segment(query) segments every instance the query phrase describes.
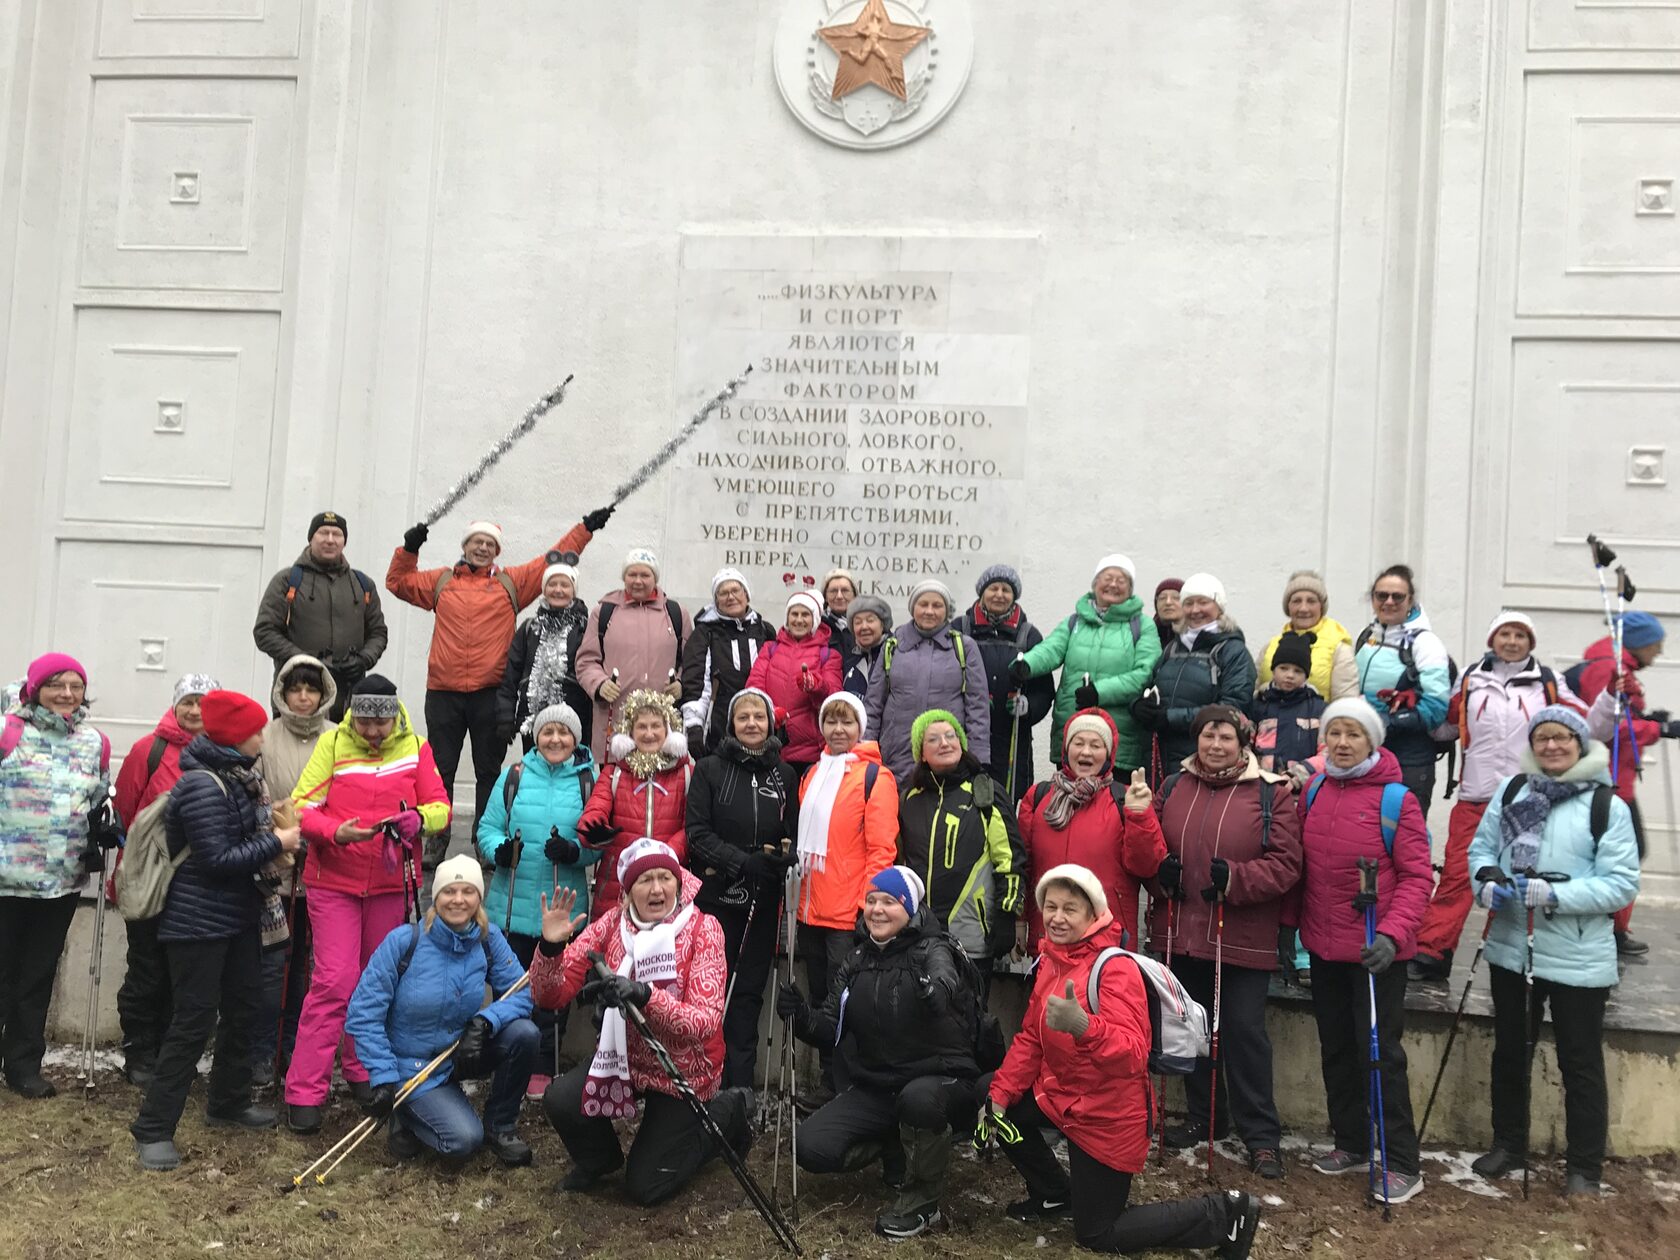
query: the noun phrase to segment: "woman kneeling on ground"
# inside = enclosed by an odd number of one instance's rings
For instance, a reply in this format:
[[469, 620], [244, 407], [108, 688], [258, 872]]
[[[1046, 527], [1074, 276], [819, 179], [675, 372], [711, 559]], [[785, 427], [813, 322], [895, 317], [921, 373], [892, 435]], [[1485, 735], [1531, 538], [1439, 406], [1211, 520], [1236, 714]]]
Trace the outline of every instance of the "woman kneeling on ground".
[[815, 1173], [853, 1172], [880, 1159], [885, 1181], [899, 1190], [896, 1202], [876, 1217], [875, 1231], [893, 1240], [915, 1236], [940, 1221], [939, 1206], [951, 1160], [952, 1130], [972, 1124], [975, 1108], [977, 993], [967, 961], [930, 911], [921, 878], [907, 866], [892, 866], [876, 874], [868, 884], [858, 941], [841, 967], [822, 1008], [813, 1010], [797, 986], [783, 982], [776, 1008], [807, 1044], [837, 1048], [842, 1077], [850, 1086], [801, 1123], [796, 1144], [800, 1166]]
[[[397, 1159], [414, 1158], [424, 1146], [438, 1155], [451, 1170], [460, 1168], [481, 1146], [487, 1146], [503, 1164], [515, 1167], [531, 1163], [531, 1148], [514, 1132], [525, 1085], [537, 1063], [540, 1033], [530, 1018], [532, 998], [523, 990], [479, 1008], [485, 986], [505, 994], [525, 972], [503, 933], [489, 922], [483, 907], [483, 875], [478, 861], [462, 854], [440, 864], [434, 875], [432, 906], [421, 924], [403, 924], [389, 934], [373, 954], [352, 996], [345, 1027], [369, 1076], [371, 1092], [362, 1109], [368, 1116], [391, 1118], [387, 1147]], [[454, 1054], [393, 1111], [399, 1087], [451, 1044], [458, 1041]], [[459, 1082], [494, 1074], [481, 1123]]]
[[[982, 1132], [996, 1125], [1008, 1158], [1026, 1180], [1029, 1198], [1008, 1207], [1010, 1218], [1026, 1222], [1072, 1213], [1077, 1244], [1096, 1251], [1125, 1252], [1164, 1248], [1217, 1248], [1220, 1256], [1240, 1260], [1249, 1254], [1260, 1216], [1260, 1200], [1240, 1191], [1128, 1207], [1132, 1178], [1143, 1169], [1149, 1152], [1153, 1101], [1148, 1069], [1152, 1032], [1144, 979], [1137, 966], [1121, 956], [1110, 957], [1097, 976], [1097, 1001], [1090, 1001], [1093, 964], [1103, 951], [1121, 942], [1101, 881], [1084, 866], [1064, 865], [1047, 870], [1035, 889], [1045, 931], [1036, 981], [1022, 1025], [996, 1075], [981, 1083], [989, 1094]], [[1070, 1168], [1064, 1170], [1041, 1133], [1048, 1123], [1066, 1136]]]
[[[724, 1054], [721, 1026], [727, 984], [723, 929], [693, 904], [701, 882], [683, 869], [673, 848], [646, 836], [628, 845], [618, 859], [617, 882], [624, 890], [623, 901], [572, 939], [585, 916], [572, 917], [576, 896], [560, 888], [544, 906], [542, 942], [531, 969], [533, 995], [540, 1008], [559, 1009], [578, 996], [602, 1008], [601, 1032], [594, 1058], [552, 1082], [542, 1106], [574, 1162], [573, 1169], [560, 1183], [563, 1190], [581, 1191], [623, 1166], [628, 1196], [642, 1206], [672, 1198], [717, 1152], [695, 1115], [640, 1033], [630, 1029], [624, 1009], [635, 1005], [731, 1145], [744, 1154], [750, 1139], [747, 1089], [719, 1090]], [[642, 1120], [626, 1158], [614, 1131], [613, 1120], [634, 1117], [638, 1098], [643, 1104]], [[596, 976], [590, 954], [599, 953], [614, 974], [606, 981]]]
[[1486, 946], [1495, 1016], [1491, 1093], [1494, 1147], [1472, 1165], [1475, 1171], [1490, 1178], [1521, 1167], [1527, 1157], [1530, 1045], [1549, 1001], [1565, 1096], [1567, 1195], [1598, 1195], [1608, 1123], [1602, 1032], [1606, 1001], [1619, 976], [1610, 914], [1633, 900], [1639, 885], [1638, 855], [1630, 811], [1611, 788], [1608, 749], [1589, 739], [1587, 723], [1570, 707], [1555, 705], [1541, 709], [1528, 725], [1530, 747], [1522, 756], [1522, 773], [1504, 781], [1484, 814], [1469, 852], [1479, 903], [1493, 913]]

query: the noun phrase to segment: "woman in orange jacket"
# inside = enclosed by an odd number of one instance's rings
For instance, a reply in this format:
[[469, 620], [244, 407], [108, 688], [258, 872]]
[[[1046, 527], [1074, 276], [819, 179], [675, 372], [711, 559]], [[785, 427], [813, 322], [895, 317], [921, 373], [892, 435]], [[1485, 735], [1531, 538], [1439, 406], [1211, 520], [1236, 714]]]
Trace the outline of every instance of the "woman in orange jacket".
[[[825, 1003], [832, 979], [851, 948], [870, 878], [896, 861], [898, 825], [898, 789], [893, 773], [882, 764], [878, 743], [862, 741], [867, 724], [863, 700], [842, 689], [828, 696], [818, 712], [825, 750], [801, 783], [797, 851], [797, 951], [805, 959], [810, 1000], [815, 1009]], [[832, 1047], [821, 1051], [824, 1088], [832, 1092]]]

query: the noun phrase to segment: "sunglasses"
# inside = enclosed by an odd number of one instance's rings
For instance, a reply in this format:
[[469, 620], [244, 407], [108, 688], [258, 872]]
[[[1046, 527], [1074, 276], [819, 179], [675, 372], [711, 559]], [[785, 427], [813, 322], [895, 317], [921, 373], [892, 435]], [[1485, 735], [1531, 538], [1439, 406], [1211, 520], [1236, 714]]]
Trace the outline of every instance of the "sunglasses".
[[1403, 603], [1409, 599], [1409, 594], [1402, 592], [1398, 593], [1373, 591], [1370, 596], [1374, 603]]

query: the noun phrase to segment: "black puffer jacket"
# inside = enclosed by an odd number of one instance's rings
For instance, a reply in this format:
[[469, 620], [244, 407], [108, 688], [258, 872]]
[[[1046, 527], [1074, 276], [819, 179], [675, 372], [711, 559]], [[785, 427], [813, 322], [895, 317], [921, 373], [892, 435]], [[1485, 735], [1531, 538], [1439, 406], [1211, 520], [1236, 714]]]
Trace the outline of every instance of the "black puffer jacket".
[[828, 626], [831, 632], [830, 643], [833, 648], [841, 653], [843, 674], [856, 660], [857, 652], [848, 621], [825, 608], [822, 617], [822, 623]]
[[726, 617], [709, 605], [695, 621], [693, 632], [684, 644], [681, 669], [683, 718], [692, 753], [696, 758], [715, 749], [725, 734], [730, 701], [743, 688], [759, 649], [776, 635], [776, 629], [750, 608], [745, 618]]
[[[1193, 648], [1185, 648], [1182, 638], [1176, 635], [1165, 644], [1144, 697], [1133, 704], [1133, 717], [1158, 738], [1163, 776], [1172, 773], [1196, 748], [1189, 731], [1197, 710], [1209, 704], [1224, 704], [1246, 714], [1253, 698], [1257, 670], [1247, 650], [1241, 629], [1226, 618], [1204, 627], [1194, 640]], [[1158, 707], [1148, 704], [1151, 688], [1159, 692]]]
[[[522, 725], [531, 714], [529, 691], [530, 677], [546, 622], [552, 634], [556, 629], [565, 634], [566, 669], [562, 683], [562, 698], [578, 715], [582, 728], [581, 746], [591, 745], [594, 704], [576, 680], [576, 659], [588, 618], [588, 608], [578, 600], [564, 608], [556, 609], [544, 602], [515, 632], [510, 645], [504, 677], [498, 688], [496, 710], [497, 724]], [[535, 731], [528, 735], [534, 743]]]
[[868, 1088], [897, 1091], [919, 1076], [934, 1075], [974, 1080], [979, 1074], [974, 1052], [978, 1015], [977, 997], [968, 975], [968, 963], [923, 904], [900, 935], [878, 947], [859, 924], [856, 944], [841, 966], [823, 1009], [808, 1011], [795, 1030], [800, 1039], [817, 1046], [838, 1044], [851, 1082]]
[[272, 833], [258, 831], [257, 804], [231, 771], [253, 766], [254, 760], [199, 734], [180, 754], [181, 777], [172, 790], [165, 816], [170, 853], [177, 854], [184, 845], [190, 852], [171, 879], [158, 933], [162, 941], [203, 941], [227, 939], [258, 927], [264, 899], [253, 876], [280, 852], [280, 843]]
[[[1001, 621], [994, 621], [978, 603], [957, 620], [957, 626], [977, 644], [984, 660], [991, 706], [991, 762], [987, 768], [998, 785], [1012, 785], [1016, 802], [1032, 787], [1034, 760], [1031, 728], [1049, 716], [1056, 693], [1055, 678], [1048, 672], [1021, 685], [1007, 672], [1015, 658], [1043, 642], [1043, 637], [1017, 602]], [[1017, 691], [1025, 693], [1029, 711], [1019, 719], [1018, 728], [1008, 700]], [[1011, 776], [1010, 753], [1012, 739], [1015, 745], [1014, 772]]]
[[[750, 753], [732, 736], [723, 736], [717, 752], [698, 761], [687, 794], [686, 835], [689, 866], [703, 883], [695, 902], [702, 910], [721, 905], [745, 906], [755, 894], [741, 879], [741, 866], [747, 854], [765, 845], [780, 847], [783, 840], [797, 836], [798, 774], [780, 758], [781, 742], [773, 737], [759, 753]], [[780, 896], [780, 878], [775, 876], [757, 888], [758, 913], [773, 913]]]

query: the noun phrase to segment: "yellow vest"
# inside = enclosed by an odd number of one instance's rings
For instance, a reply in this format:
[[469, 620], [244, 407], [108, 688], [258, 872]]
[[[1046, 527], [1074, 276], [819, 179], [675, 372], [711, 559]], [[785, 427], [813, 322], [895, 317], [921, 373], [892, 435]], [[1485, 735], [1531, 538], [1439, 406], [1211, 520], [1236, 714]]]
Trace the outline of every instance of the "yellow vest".
[[[1348, 630], [1336, 620], [1325, 617], [1308, 632], [1316, 636], [1311, 649], [1312, 667], [1307, 681], [1328, 701], [1331, 695], [1331, 677], [1333, 656], [1338, 645], [1345, 643], [1351, 647], [1354, 641]], [[1271, 662], [1282, 635], [1292, 629], [1292, 625], [1286, 623], [1282, 630], [1270, 640], [1261, 656], [1258, 671], [1259, 685], [1262, 689], [1269, 684], [1272, 669]]]

